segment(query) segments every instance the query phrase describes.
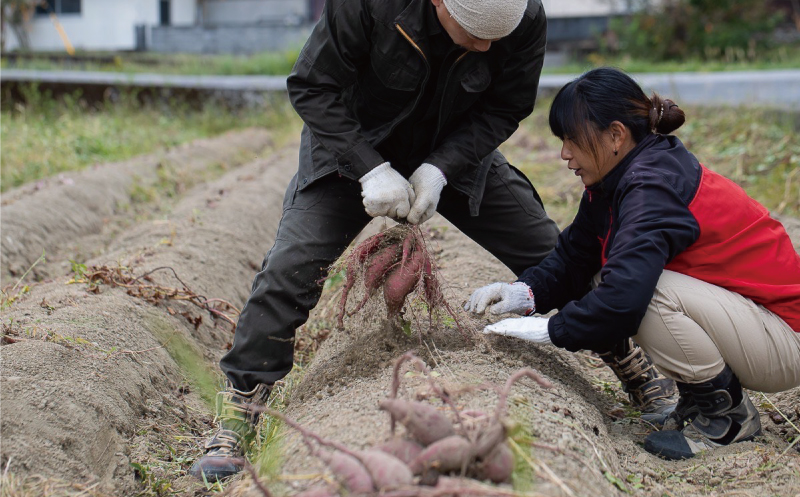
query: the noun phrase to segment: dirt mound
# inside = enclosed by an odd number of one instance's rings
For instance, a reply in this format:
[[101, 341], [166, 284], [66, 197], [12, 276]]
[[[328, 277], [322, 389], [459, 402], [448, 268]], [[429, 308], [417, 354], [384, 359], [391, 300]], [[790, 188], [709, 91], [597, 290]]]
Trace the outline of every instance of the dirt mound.
[[3, 285], [14, 282], [34, 263], [44, 250], [51, 264], [37, 264], [33, 271], [34, 280], [60, 273], [53, 266], [69, 268], [68, 260], [79, 254], [89, 257], [99, 255], [103, 241], [130, 224], [141, 204], [179, 195], [194, 185], [218, 175], [225, 170], [250, 161], [272, 144], [271, 136], [266, 130], [250, 129], [225, 134], [215, 138], [198, 140], [166, 151], [117, 163], [97, 165], [84, 171], [63, 174], [9, 191], [2, 196], [2, 271], [0, 275]]
[[[174, 289], [241, 305], [249, 293], [252, 277], [273, 240], [280, 214], [284, 189], [296, 167], [296, 144], [275, 155], [241, 166], [217, 179], [181, 192], [165, 218], [131, 223], [115, 209], [117, 196], [131, 187], [94, 187], [89, 200], [126, 228], [100, 232], [102, 256], [86, 261], [88, 265], [140, 275], [155, 270], [147, 279], [127, 280], [133, 289], [100, 285], [94, 290], [85, 281], [66, 285], [70, 278], [84, 280], [89, 276], [76, 274], [37, 284], [3, 313], [1, 450], [0, 462], [7, 478], [58, 478], [96, 492], [113, 495], [160, 494], [200, 495], [204, 486], [183, 478], [174, 483], [199, 453], [200, 438], [211, 428], [211, 403], [220, 378], [216, 364], [232, 338], [229, 324], [190, 302], [154, 296], [155, 305], [138, 296], [137, 285]], [[738, 444], [689, 461], [669, 463], [647, 454], [640, 445], [650, 429], [628, 411], [615, 377], [594, 356], [475, 333], [467, 339], [447, 321], [431, 328], [415, 322], [406, 330], [382, 319], [352, 319], [323, 344], [288, 399], [287, 414], [326, 437], [360, 449], [388, 438], [388, 415], [378, 409], [378, 402], [388, 395], [393, 360], [413, 349], [451, 390], [459, 406], [487, 410], [497, 404], [496, 394], [462, 387], [487, 382], [500, 384], [521, 367], [533, 367], [556, 385], [547, 391], [526, 380], [512, 388], [511, 414], [526, 430], [518, 448], [526, 455], [517, 460], [527, 481], [515, 481], [516, 489], [554, 496], [641, 495], [796, 495], [799, 491], [800, 454], [787, 443], [800, 421], [800, 389], [767, 396], [750, 392], [761, 409], [765, 435], [753, 443]], [[449, 302], [457, 309], [475, 287], [494, 281], [514, 279], [510, 271], [439, 216], [426, 223]], [[13, 254], [38, 256], [41, 239], [52, 229], [62, 238], [46, 238], [58, 247], [79, 241], [97, 225], [78, 219], [78, 229], [61, 231], [71, 220], [49, 225], [44, 213], [68, 212], [74, 190], [56, 184], [49, 195], [36, 195], [37, 202], [25, 200], [31, 186], [2, 198], [9, 208], [26, 201], [31, 208], [14, 211], [15, 227], [47, 227]], [[277, 492], [306, 486], [326, 473], [320, 462], [309, 455], [296, 435], [289, 431], [281, 444], [282, 473], [264, 481]], [[421, 378], [405, 374], [401, 396], [409, 399], [427, 395]], [[334, 321], [336, 295], [313, 314], [313, 319]], [[243, 479], [232, 483], [233, 494], [261, 495]], [[377, 221], [366, 232], [381, 229]], [[478, 330], [486, 321], [473, 323]]]
[[[187, 303], [165, 301], [157, 307], [129, 294], [122, 288], [97, 287], [97, 293], [87, 292], [87, 283], [66, 284], [68, 277], [37, 285], [3, 314], [2, 379], [2, 464], [11, 474], [55, 477], [78, 483], [97, 483], [114, 495], [133, 495], [140, 487], [130, 465], [134, 448], [160, 428], [178, 425], [194, 427], [198, 436], [208, 425], [211, 403], [219, 378], [214, 365], [232, 339], [228, 322], [214, 321], [208, 313]], [[138, 275], [158, 267], [171, 267], [182, 281], [165, 269], [152, 274], [153, 284], [181, 289], [184, 283], [195, 292], [241, 304], [248, 292], [254, 268], [271, 245], [281, 209], [284, 188], [294, 170], [296, 151], [290, 146], [286, 154], [251, 163], [187, 193], [166, 221], [149, 222], [136, 226], [111, 243], [109, 254], [86, 264], [128, 267]], [[16, 219], [22, 224], [32, 223], [37, 217]]]

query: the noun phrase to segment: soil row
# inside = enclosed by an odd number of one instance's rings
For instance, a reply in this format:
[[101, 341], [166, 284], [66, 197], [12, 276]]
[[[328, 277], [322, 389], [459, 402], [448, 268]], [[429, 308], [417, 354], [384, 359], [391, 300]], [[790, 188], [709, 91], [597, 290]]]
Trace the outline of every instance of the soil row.
[[[106, 255], [87, 261], [88, 273], [71, 284], [69, 275], [36, 285], [3, 313], [2, 380], [2, 463], [9, 473], [21, 477], [43, 476], [84, 484], [98, 483], [113, 495], [134, 495], [140, 488], [130, 464], [136, 452], [147, 451], [147, 439], [172, 426], [205, 430], [219, 378], [214, 364], [232, 341], [230, 324], [188, 301], [176, 301], [148, 290], [156, 287], [218, 299], [241, 305], [248, 292], [254, 271], [271, 245], [281, 212], [284, 189], [296, 167], [296, 148], [290, 147], [281, 153], [243, 165], [215, 181], [199, 185], [185, 194], [166, 220], [149, 221], [134, 226], [110, 243]], [[38, 226], [40, 212], [59, 213], [64, 205], [80, 206], [86, 217], [94, 210], [90, 202], [81, 202], [69, 194], [76, 189], [54, 188], [55, 198], [39, 197], [40, 209], [30, 215], [21, 209], [13, 221], [20, 226]], [[161, 267], [147, 278], [129, 282], [128, 288], [86, 283], [93, 267], [107, 275], [140, 275]], [[121, 180], [113, 171], [104, 170], [100, 177], [111, 178], [112, 186], [93, 185], [101, 192], [115, 191], [99, 207], [113, 214], [115, 203], [132, 179]], [[73, 219], [77, 224], [70, 237], [97, 227], [70, 214], [51, 226], [57, 227]], [[174, 159], [190, 163], [203, 155], [204, 147], [188, 150]], [[38, 250], [35, 241], [17, 253]], [[252, 132], [264, 144], [267, 136], [262, 132]], [[10, 206], [33, 203], [23, 197]], [[216, 161], [227, 156], [216, 150]]]
[[79, 172], [66, 173], [6, 192], [2, 197], [1, 241], [2, 257], [1, 285], [13, 283], [45, 252], [48, 263], [36, 264], [28, 281], [63, 273], [64, 266], [69, 269], [69, 259], [94, 257], [104, 250], [104, 243], [116, 233], [131, 225], [131, 219], [144, 216], [171, 197], [178, 197], [192, 186], [252, 160], [272, 144], [271, 134], [261, 128], [227, 133], [211, 139], [202, 139], [161, 152], [117, 163], [101, 164]]

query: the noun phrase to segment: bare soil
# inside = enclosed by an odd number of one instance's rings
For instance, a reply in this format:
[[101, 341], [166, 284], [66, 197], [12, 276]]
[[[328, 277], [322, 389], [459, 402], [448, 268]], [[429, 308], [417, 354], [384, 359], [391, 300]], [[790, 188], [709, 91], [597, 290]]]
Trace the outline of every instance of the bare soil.
[[[186, 165], [191, 182], [169, 181], [171, 195], [155, 194], [134, 200], [132, 185], [145, 180], [132, 164], [147, 164], [151, 184], [160, 185], [153, 157], [81, 173], [68, 182], [55, 178], [39, 185], [29, 185], [3, 195], [3, 285], [14, 284], [44, 249], [55, 257], [36, 272], [38, 282], [3, 311], [0, 390], [2, 495], [205, 495], [215, 492], [185, 475], [212, 426], [214, 392], [222, 380], [215, 364], [232, 342], [231, 324], [187, 300], [175, 298], [189, 293], [242, 306], [263, 256], [272, 244], [280, 215], [284, 189], [296, 168], [296, 143], [271, 151], [269, 133], [254, 129], [168, 151], [171, 163]], [[454, 395], [459, 406], [489, 411], [498, 403], [495, 392], [467, 388], [485, 382], [501, 385], [515, 370], [531, 366], [556, 385], [550, 390], [522, 380], [512, 391], [511, 414], [528, 432], [518, 443], [529, 459], [518, 458], [519, 475], [531, 477], [531, 485], [515, 482], [524, 495], [572, 496], [623, 495], [689, 495], [800, 496], [800, 444], [790, 445], [800, 426], [800, 388], [778, 394], [749, 393], [762, 412], [763, 436], [683, 462], [667, 462], [645, 453], [641, 442], [652, 429], [631, 413], [612, 373], [595, 356], [474, 334], [466, 338], [447, 319], [429, 328], [425, 320], [413, 320], [410, 334], [383, 320], [379, 308], [367, 319], [350, 319], [344, 331], [332, 330], [337, 288], [331, 288], [300, 333], [303, 337], [327, 335], [309, 364], [282, 389], [287, 414], [319, 434], [360, 450], [390, 437], [388, 415], [378, 410], [378, 401], [388, 395], [393, 360], [413, 349]], [[450, 300], [457, 308], [474, 288], [489, 282], [514, 278], [510, 271], [439, 216], [426, 223]], [[287, 495], [329, 476], [321, 464], [310, 456], [296, 434], [287, 429], [272, 448], [281, 464], [261, 479], [277, 495]], [[87, 267], [125, 270], [136, 277], [154, 270], [148, 279], [128, 280], [131, 288], [88, 284], [62, 260], [81, 256]], [[429, 394], [418, 375], [404, 375], [401, 396], [419, 398]], [[247, 475], [226, 485], [232, 495], [262, 495]], [[541, 190], [562, 188], [563, 171], [534, 181]], [[142, 284], [176, 291], [141, 298]], [[782, 219], [799, 247], [800, 221]], [[540, 148], [542, 144], [523, 136], [516, 143]], [[466, 319], [474, 330], [485, 324]], [[6, 245], [6, 235], [13, 233], [13, 245]], [[119, 206], [136, 203], [132, 212]], [[366, 232], [382, 228], [377, 221]]]

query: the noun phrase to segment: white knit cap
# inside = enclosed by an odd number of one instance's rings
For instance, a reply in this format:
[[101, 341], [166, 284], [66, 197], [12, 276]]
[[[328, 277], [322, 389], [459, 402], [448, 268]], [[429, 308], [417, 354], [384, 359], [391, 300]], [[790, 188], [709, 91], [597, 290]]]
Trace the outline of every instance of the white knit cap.
[[519, 25], [527, 6], [527, 0], [443, 0], [446, 7], [452, 17], [471, 35], [481, 39], [490, 40], [502, 38], [510, 34]]

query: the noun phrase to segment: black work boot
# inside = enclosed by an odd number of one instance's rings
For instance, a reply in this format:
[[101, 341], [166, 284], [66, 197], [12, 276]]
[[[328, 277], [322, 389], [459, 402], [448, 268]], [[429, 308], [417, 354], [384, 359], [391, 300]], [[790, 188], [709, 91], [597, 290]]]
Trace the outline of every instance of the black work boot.
[[661, 431], [670, 430], [682, 431], [687, 425], [691, 423], [700, 412], [688, 384], [680, 382], [676, 382], [679, 394], [679, 399], [674, 411], [670, 413]]
[[690, 458], [702, 451], [707, 450], [737, 442], [750, 440], [761, 433], [761, 429], [759, 413], [743, 389], [739, 381], [727, 364], [724, 370], [714, 378], [703, 383], [687, 385], [699, 412], [692, 422], [682, 430], [670, 430], [651, 433], [645, 440], [645, 451], [673, 460]]
[[657, 425], [663, 425], [669, 415], [674, 410], [678, 400], [675, 382], [663, 376], [655, 367], [652, 361], [642, 348], [628, 338], [608, 352], [599, 354], [602, 359], [614, 372], [622, 384], [623, 390], [629, 395], [632, 406], [642, 413], [642, 419]]
[[225, 390], [217, 394], [216, 405], [216, 420], [218, 427], [215, 433], [205, 444], [205, 454], [192, 465], [190, 474], [202, 480], [204, 476], [207, 481], [212, 482], [237, 474], [244, 468], [244, 454], [255, 435], [255, 429], [260, 413], [256, 407], [264, 406], [272, 389], [267, 384], [260, 384], [250, 392], [244, 392], [234, 389], [229, 383]]

